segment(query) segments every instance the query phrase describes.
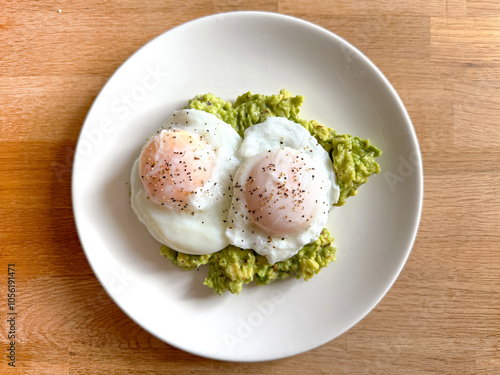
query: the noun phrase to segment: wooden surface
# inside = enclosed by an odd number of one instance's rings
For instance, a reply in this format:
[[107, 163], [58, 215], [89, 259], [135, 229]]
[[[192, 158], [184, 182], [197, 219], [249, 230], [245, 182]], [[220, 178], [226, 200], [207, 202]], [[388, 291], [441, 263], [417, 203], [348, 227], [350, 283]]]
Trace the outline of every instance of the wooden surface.
[[[354, 1], [341, 0], [217, 1], [208, 0], [12, 1], [0, 0], [0, 213], [2, 220], [0, 232], [1, 373], [87, 374], [92, 373], [245, 374], [258, 373], [281, 374], [500, 374], [500, 3], [496, 0], [452, 0]], [[252, 364], [226, 363], [193, 356], [157, 340], [134, 323], [109, 299], [89, 267], [76, 234], [70, 196], [71, 163], [79, 131], [92, 102], [112, 73], [136, 50], [157, 35], [184, 22], [221, 11], [250, 10], [274, 11], [300, 17], [333, 31], [359, 48], [383, 71], [399, 93], [413, 121], [420, 142], [424, 163], [425, 189], [422, 218], [417, 240], [403, 272], [382, 302], [354, 328], [333, 341], [307, 353], [283, 360]], [[15, 263], [16, 281], [16, 369], [8, 367], [7, 266]]]

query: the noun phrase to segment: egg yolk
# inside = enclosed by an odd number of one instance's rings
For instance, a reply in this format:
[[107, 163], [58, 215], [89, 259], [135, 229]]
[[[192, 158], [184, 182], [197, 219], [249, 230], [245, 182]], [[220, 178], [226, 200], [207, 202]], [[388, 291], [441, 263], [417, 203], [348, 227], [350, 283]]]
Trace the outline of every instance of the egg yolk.
[[281, 149], [277, 150], [271, 150], [262, 154], [249, 171], [249, 175], [242, 191], [246, 200], [247, 215], [267, 234], [275, 236], [281, 236], [293, 234], [308, 228], [312, 219], [319, 208], [325, 202], [319, 202], [318, 197], [322, 196], [321, 191], [322, 187], [319, 179], [316, 175], [313, 161], [303, 153], [291, 150]]
[[199, 136], [180, 130], [163, 130], [151, 139], [144, 148], [141, 154], [139, 162], [139, 168], [141, 179], [149, 199], [159, 204], [181, 210], [187, 207], [185, 199], [190, 194], [196, 194], [196, 190], [203, 186], [211, 177], [215, 156], [214, 152], [208, 144]]

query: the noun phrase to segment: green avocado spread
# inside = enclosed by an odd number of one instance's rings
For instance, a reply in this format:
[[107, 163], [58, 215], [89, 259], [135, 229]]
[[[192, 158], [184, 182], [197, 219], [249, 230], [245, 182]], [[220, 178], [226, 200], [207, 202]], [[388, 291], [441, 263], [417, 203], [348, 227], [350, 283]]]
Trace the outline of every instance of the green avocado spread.
[[[347, 134], [339, 135], [333, 130], [313, 120], [309, 121], [299, 117], [299, 110], [304, 100], [304, 96], [292, 96], [287, 90], [281, 90], [279, 94], [267, 96], [248, 92], [238, 97], [234, 104], [224, 100], [210, 93], [198, 96], [190, 100], [187, 107], [211, 113], [230, 125], [243, 137], [245, 129], [255, 124], [263, 122], [267, 117], [273, 116], [284, 117], [305, 127], [310, 133], [330, 155], [340, 190], [340, 196], [336, 206], [342, 206], [348, 197], [356, 195], [359, 187], [366, 182], [372, 174], [379, 173], [380, 167], [375, 160], [382, 152], [367, 140]], [[332, 245], [333, 239], [326, 227], [316, 241], [305, 246], [294, 256], [286, 260], [270, 265], [266, 258], [249, 249], [243, 249], [230, 245], [216, 253], [205, 255], [190, 255], [181, 253], [163, 245], [160, 252], [176, 265], [188, 270], [208, 264], [209, 272], [204, 284], [213, 289], [216, 294], [223, 294], [226, 290], [237, 295], [242, 289], [243, 285], [255, 280], [258, 285], [266, 285], [275, 280], [287, 278], [292, 275], [308, 280], [335, 259], [336, 250]]]

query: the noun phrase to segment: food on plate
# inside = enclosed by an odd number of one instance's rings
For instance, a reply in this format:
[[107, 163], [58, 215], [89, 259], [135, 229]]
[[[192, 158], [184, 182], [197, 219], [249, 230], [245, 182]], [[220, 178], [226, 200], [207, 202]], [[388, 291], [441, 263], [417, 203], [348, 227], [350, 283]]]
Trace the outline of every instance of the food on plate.
[[[152, 177], [159, 178], [147, 160], [149, 151], [147, 144], [132, 173], [132, 198], [134, 210], [156, 239], [162, 243], [161, 253], [175, 264], [187, 270], [194, 269], [206, 264], [210, 270], [204, 283], [219, 294], [229, 291], [238, 295], [244, 285], [254, 280], [260, 285], [291, 276], [307, 280], [335, 260], [336, 249], [332, 246], [333, 238], [325, 227], [331, 206], [342, 206], [372, 174], [380, 172], [380, 167], [375, 160], [382, 152], [366, 140], [346, 134], [341, 135], [313, 120], [308, 121], [299, 117], [299, 108], [305, 99], [283, 90], [279, 94], [267, 96], [249, 93], [239, 96], [234, 104], [211, 94], [200, 95], [190, 100], [188, 106], [180, 113], [200, 116], [204, 113], [230, 127], [239, 138], [224, 130], [224, 135], [231, 139], [228, 153], [233, 163], [220, 166], [229, 178], [221, 182], [223, 196], [217, 195], [217, 203], [205, 202], [206, 207], [198, 211], [195, 204], [187, 203], [200, 187], [211, 186], [203, 168], [214, 171], [220, 157], [211, 153], [205, 143], [216, 150], [220, 147], [208, 140], [183, 137], [193, 141], [192, 155], [187, 158], [194, 167], [203, 169], [185, 186], [177, 186], [177, 176], [171, 176], [170, 195], [159, 195], [147, 174], [138, 172], [151, 170]], [[205, 124], [212, 122], [202, 120], [194, 126], [204, 134]], [[184, 120], [175, 124], [178, 131], [184, 131]], [[163, 136], [176, 145], [171, 134]], [[168, 211], [169, 220], [164, 220], [162, 213]], [[195, 241], [185, 241], [186, 237], [198, 237]], [[197, 220], [185, 220], [190, 217]]]
[[174, 249], [192, 254], [209, 254], [221, 250], [229, 244], [225, 235], [227, 215], [231, 204], [232, 192], [232, 179], [240, 163], [236, 153], [241, 143], [242, 139], [231, 126], [211, 114], [196, 110], [182, 110], [173, 114], [153, 136], [147, 141], [133, 167], [131, 177], [131, 204], [140, 221], [147, 227], [152, 236], [161, 243]]
[[265, 121], [247, 128], [244, 133], [244, 140], [239, 150], [238, 154], [242, 162], [234, 178], [234, 188], [232, 205], [229, 213], [226, 234], [231, 245], [246, 249], [252, 249], [259, 254], [265, 256], [271, 264], [285, 260], [296, 254], [303, 246], [316, 240], [326, 224], [330, 210], [339, 197], [339, 189], [329, 154], [316, 141], [304, 127], [283, 117], [268, 117]]
[[333, 239], [327, 229], [323, 229], [318, 239], [302, 248], [297, 254], [286, 260], [271, 264], [267, 261], [266, 257], [262, 256], [251, 250], [246, 250], [230, 245], [217, 253], [206, 255], [190, 255], [178, 252], [165, 246], [161, 246], [161, 253], [175, 264], [186, 270], [196, 269], [202, 265], [209, 264], [209, 272], [204, 284], [210, 287], [218, 294], [222, 294], [226, 291], [237, 294], [241, 291], [243, 285], [255, 280], [258, 285], [266, 285], [278, 279], [285, 279], [293, 275], [297, 278], [308, 280], [333, 261], [335, 261], [336, 248], [332, 245]]
[[340, 191], [340, 196], [336, 206], [341, 206], [345, 203], [347, 198], [356, 195], [359, 187], [367, 182], [371, 175], [379, 173], [380, 167], [375, 158], [381, 156], [381, 151], [367, 140], [348, 134], [338, 135], [336, 131], [321, 124], [314, 120], [305, 120], [299, 116], [300, 108], [304, 101], [304, 96], [292, 96], [287, 90], [281, 90], [280, 94], [267, 96], [248, 92], [238, 97], [234, 105], [210, 93], [198, 96], [189, 101], [189, 107], [205, 111], [213, 114], [232, 126], [242, 136], [247, 128], [263, 121], [270, 116], [283, 117], [304, 126], [319, 143], [331, 156]]

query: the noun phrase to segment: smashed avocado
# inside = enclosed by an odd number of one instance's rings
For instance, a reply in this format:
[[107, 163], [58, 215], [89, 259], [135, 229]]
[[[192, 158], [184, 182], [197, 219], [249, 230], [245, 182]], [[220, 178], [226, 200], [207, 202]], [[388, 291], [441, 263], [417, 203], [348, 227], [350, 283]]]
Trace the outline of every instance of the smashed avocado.
[[[336, 206], [342, 206], [348, 197], [356, 195], [358, 187], [367, 182], [371, 175], [381, 170], [375, 158], [381, 156], [381, 151], [367, 140], [347, 134], [339, 135], [333, 130], [313, 120], [309, 121], [299, 117], [299, 110], [304, 100], [304, 96], [292, 96], [287, 90], [281, 90], [279, 94], [267, 96], [248, 92], [238, 97], [234, 105], [210, 93], [198, 96], [190, 100], [187, 107], [211, 113], [230, 125], [243, 137], [245, 129], [253, 125], [264, 121], [268, 117], [273, 116], [284, 117], [305, 127], [310, 133], [330, 155], [340, 190], [340, 196]], [[216, 294], [223, 294], [226, 290], [237, 295], [242, 289], [243, 285], [255, 280], [258, 285], [266, 285], [277, 279], [284, 279], [293, 275], [297, 278], [309, 279], [334, 260], [336, 250], [332, 245], [334, 239], [330, 235], [326, 227], [316, 241], [303, 247], [296, 255], [286, 260], [270, 265], [266, 258], [249, 249], [243, 249], [230, 245], [216, 253], [205, 255], [190, 255], [181, 253], [163, 245], [160, 252], [176, 265], [188, 270], [208, 264], [209, 272], [204, 284], [213, 289]]]
[[337, 178], [337, 183], [340, 188], [340, 196], [336, 206], [342, 206], [348, 197], [356, 195], [358, 187], [367, 182], [371, 175], [380, 171], [380, 167], [374, 158], [381, 156], [381, 151], [376, 147], [370, 144], [369, 140], [356, 137], [348, 134], [338, 135], [334, 130], [323, 125], [314, 120], [309, 121], [299, 117], [300, 108], [304, 100], [304, 96], [292, 96], [287, 90], [281, 90], [280, 94], [267, 96], [249, 92], [238, 97], [234, 105], [210, 93], [198, 96], [190, 100], [187, 107], [211, 113], [230, 125], [243, 137], [245, 129], [255, 124], [263, 122], [266, 118], [271, 116], [284, 117], [305, 127], [318, 142], [330, 155]]
[[277, 279], [285, 279], [293, 275], [297, 278], [309, 279], [319, 272], [321, 268], [326, 267], [330, 262], [335, 261], [335, 254], [336, 250], [332, 245], [333, 239], [327, 229], [323, 229], [318, 239], [314, 242], [305, 246], [294, 256], [284, 261], [277, 262], [273, 265], [269, 264], [266, 257], [259, 255], [255, 251], [243, 249], [230, 245], [218, 252], [206, 255], [189, 255], [178, 252], [164, 245], [161, 248], [161, 253], [175, 264], [187, 270], [193, 269], [205, 264], [209, 263], [209, 275], [203, 283], [211, 288], [218, 294], [223, 294], [226, 290], [237, 295], [242, 289], [243, 285], [255, 280], [258, 285], [266, 285]]

